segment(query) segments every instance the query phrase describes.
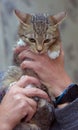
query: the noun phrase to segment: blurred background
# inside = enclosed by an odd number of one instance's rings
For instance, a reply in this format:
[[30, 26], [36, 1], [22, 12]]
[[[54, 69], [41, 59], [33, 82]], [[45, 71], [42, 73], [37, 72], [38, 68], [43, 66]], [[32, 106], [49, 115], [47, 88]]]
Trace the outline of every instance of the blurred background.
[[67, 17], [64, 22], [60, 25], [61, 37], [65, 54], [65, 66], [66, 70], [72, 79], [73, 81], [78, 83], [78, 0], [0, 0], [0, 70], [4, 70], [11, 64], [12, 50], [13, 45], [14, 45], [17, 38], [17, 31], [18, 23], [17, 19], [13, 13], [13, 10], [16, 8], [21, 10], [22, 11], [30, 13], [45, 13], [55, 14], [62, 11], [66, 11], [67, 13]]

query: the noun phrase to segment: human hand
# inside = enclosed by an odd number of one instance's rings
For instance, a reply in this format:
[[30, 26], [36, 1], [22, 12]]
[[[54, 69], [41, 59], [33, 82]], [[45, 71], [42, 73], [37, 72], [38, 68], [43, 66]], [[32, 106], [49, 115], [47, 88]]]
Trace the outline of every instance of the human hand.
[[[50, 59], [46, 54], [41, 55], [35, 54], [29, 51], [29, 50], [22, 47], [21, 49], [21, 47], [17, 47], [15, 50], [15, 53], [18, 53], [19, 60], [21, 61], [21, 65], [22, 69], [24, 69], [29, 68], [34, 70], [38, 75], [42, 83], [48, 87], [51, 88], [51, 89], [53, 92], [55, 96], [57, 96], [72, 82], [68, 75], [67, 74], [64, 67], [64, 53], [61, 47], [61, 52], [59, 57], [54, 60]], [[29, 58], [33, 60], [31, 60], [29, 61], [25, 59]]]
[[4, 97], [0, 105], [0, 126], [1, 130], [9, 130], [13, 129], [16, 125], [17, 124], [18, 124], [23, 117], [27, 116], [26, 121], [29, 121], [32, 117], [36, 111], [37, 107], [37, 103], [30, 97], [32, 97], [36, 96], [44, 98], [48, 100], [48, 95], [43, 91], [37, 88], [27, 88], [25, 87], [29, 84], [33, 84], [40, 85], [39, 79], [38, 81], [36, 78], [27, 76], [23, 76], [21, 79], [12, 86], [11, 87]]

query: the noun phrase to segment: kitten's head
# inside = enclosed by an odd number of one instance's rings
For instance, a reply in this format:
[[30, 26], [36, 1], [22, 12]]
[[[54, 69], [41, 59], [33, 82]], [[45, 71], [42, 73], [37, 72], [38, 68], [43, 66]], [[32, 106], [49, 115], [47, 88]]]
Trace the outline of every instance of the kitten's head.
[[31, 50], [32, 51], [36, 53], [40, 53], [41, 54], [47, 52], [47, 50], [48, 50], [50, 46], [56, 42], [60, 36], [58, 28], [58, 24], [65, 18], [66, 14], [65, 12], [62, 12], [58, 14], [53, 16], [45, 14], [36, 14], [32, 15], [20, 12], [21, 11], [15, 10], [15, 13], [18, 18], [19, 18], [20, 22], [18, 33], [20, 38], [27, 44], [28, 44]]

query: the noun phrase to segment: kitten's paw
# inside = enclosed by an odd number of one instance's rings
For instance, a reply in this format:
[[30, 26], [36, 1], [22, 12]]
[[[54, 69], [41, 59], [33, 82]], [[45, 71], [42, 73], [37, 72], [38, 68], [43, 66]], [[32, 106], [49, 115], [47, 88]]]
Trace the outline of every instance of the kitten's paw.
[[48, 56], [52, 59], [56, 59], [60, 54], [60, 50], [56, 51], [52, 51], [54, 52], [48, 51]]
[[20, 38], [18, 42], [17, 40], [17, 45], [20, 46], [25, 46], [27, 44], [21, 39]]

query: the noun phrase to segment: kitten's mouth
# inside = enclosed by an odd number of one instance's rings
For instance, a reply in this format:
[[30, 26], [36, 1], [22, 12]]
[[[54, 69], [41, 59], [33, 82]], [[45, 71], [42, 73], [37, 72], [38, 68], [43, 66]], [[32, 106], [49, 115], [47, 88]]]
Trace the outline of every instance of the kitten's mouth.
[[47, 52], [44, 51], [36, 51], [37, 54], [43, 54]]
[[41, 50], [37, 50], [37, 51], [38, 54], [42, 54], [44, 52]]
[[36, 53], [39, 54], [45, 54], [47, 51], [47, 49], [40, 49], [42, 50], [36, 49]]
[[30, 48], [32, 52], [36, 53], [37, 54], [44, 54], [48, 51], [43, 49], [42, 50], [34, 49], [35, 48]]

